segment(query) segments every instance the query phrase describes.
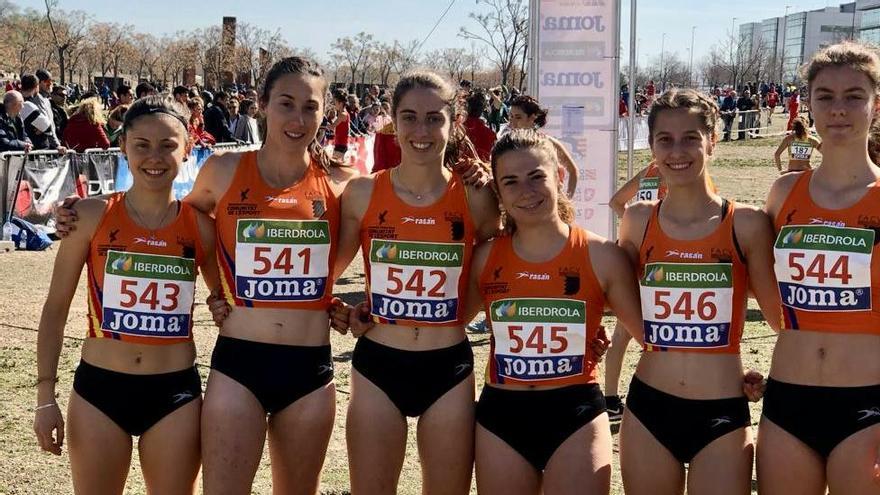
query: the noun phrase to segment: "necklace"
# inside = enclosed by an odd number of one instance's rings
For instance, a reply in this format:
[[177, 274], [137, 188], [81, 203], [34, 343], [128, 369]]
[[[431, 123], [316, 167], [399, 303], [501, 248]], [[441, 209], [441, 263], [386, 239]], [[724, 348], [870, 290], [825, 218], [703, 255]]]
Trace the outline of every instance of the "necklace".
[[[155, 228], [148, 227], [148, 224], [133, 205], [127, 194], [126, 193], [125, 200], [129, 210], [133, 213], [138, 224], [145, 229], [149, 231], [151, 235], [155, 235], [156, 231], [163, 226], [168, 216], [169, 212], [177, 208], [166, 207], [165, 212]], [[171, 204], [176, 205], [177, 201], [175, 201]]]
[[417, 201], [421, 201], [425, 195], [430, 193], [434, 191], [434, 188], [429, 189], [429, 190], [422, 193], [416, 193], [403, 184], [400, 175], [399, 169], [395, 168], [392, 173], [397, 172], [397, 185], [405, 192], [416, 199]]

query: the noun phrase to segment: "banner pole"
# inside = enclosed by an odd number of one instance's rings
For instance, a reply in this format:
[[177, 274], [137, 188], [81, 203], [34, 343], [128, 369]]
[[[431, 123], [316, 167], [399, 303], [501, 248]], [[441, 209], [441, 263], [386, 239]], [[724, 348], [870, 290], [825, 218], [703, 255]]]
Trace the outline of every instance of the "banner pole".
[[630, 14], [629, 73], [628, 77], [629, 81], [629, 90], [627, 140], [627, 181], [632, 178], [634, 171], [634, 144], [636, 105], [635, 102], [635, 85], [637, 58], [636, 48], [637, 0], [630, 0], [631, 11]]

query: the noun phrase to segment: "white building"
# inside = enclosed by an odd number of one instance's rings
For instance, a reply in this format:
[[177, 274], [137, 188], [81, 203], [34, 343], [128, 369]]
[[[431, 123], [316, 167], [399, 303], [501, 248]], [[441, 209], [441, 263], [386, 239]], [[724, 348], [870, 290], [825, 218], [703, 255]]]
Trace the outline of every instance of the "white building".
[[863, 26], [863, 18], [873, 16], [875, 30], [870, 32], [880, 38], [880, 0], [860, 0], [855, 3], [849, 3], [834, 7], [793, 13], [780, 17], [766, 19], [759, 23], [747, 23], [740, 26], [740, 37], [745, 43], [760, 44], [761, 48], [767, 55], [769, 79], [779, 82], [789, 82], [797, 80], [799, 67], [821, 48], [845, 39], [851, 39], [862, 34]]

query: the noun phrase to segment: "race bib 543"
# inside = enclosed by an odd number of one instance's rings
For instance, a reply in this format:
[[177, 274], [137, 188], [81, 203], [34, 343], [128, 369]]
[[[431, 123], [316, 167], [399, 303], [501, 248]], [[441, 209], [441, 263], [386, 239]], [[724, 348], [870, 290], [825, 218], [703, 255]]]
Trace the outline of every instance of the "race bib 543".
[[869, 229], [816, 225], [782, 226], [775, 243], [775, 271], [783, 305], [800, 310], [809, 311], [863, 311], [872, 309], [871, 282], [871, 263], [875, 232]]
[[498, 300], [491, 303], [489, 316], [495, 344], [493, 359], [499, 376], [519, 380], [539, 380], [558, 379], [583, 374], [586, 345], [586, 306], [584, 301], [565, 299], [541, 299], [523, 298]]
[[650, 263], [645, 266], [645, 272], [640, 284], [641, 303], [644, 325], [645, 343], [656, 346], [678, 348], [715, 348], [728, 346], [732, 313], [733, 287], [731, 263]]
[[459, 243], [436, 243], [372, 239], [370, 247], [370, 279], [371, 311], [374, 316], [391, 320], [402, 319], [434, 323], [455, 322], [458, 318], [459, 284], [463, 263], [464, 245]]
[[326, 289], [326, 280], [329, 274], [330, 242], [329, 222], [322, 220], [283, 220], [239, 219], [236, 226], [235, 267], [236, 296], [241, 299], [272, 302], [303, 301], [321, 300]]
[[154, 255], [114, 251], [107, 251], [103, 285], [103, 300], [102, 329], [123, 334], [146, 337], [169, 338], [189, 337], [190, 325], [194, 294], [196, 270], [193, 259], [171, 256]]

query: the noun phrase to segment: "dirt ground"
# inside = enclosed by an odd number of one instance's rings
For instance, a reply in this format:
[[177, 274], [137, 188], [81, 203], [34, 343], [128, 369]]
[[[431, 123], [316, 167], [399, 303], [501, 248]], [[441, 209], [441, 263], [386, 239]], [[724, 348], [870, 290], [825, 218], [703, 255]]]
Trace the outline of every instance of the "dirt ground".
[[[67, 456], [56, 457], [40, 451], [32, 432], [36, 371], [36, 333], [42, 305], [50, 280], [55, 251], [51, 249], [41, 253], [18, 252], [0, 255], [0, 495], [72, 494]], [[721, 143], [711, 172], [722, 196], [760, 206], [772, 182], [778, 176], [771, 157], [781, 138], [775, 137], [736, 143]], [[355, 340], [332, 333], [333, 356], [336, 363], [337, 419], [323, 471], [321, 493], [340, 494], [348, 491], [347, 459], [344, 438], [344, 418], [349, 396], [351, 353]], [[85, 279], [83, 278], [71, 308], [59, 370], [59, 402], [65, 410], [86, 326]], [[756, 311], [750, 311], [742, 347], [744, 365], [764, 372], [768, 370], [775, 337]], [[194, 317], [199, 369], [204, 381], [209, 370], [210, 355], [217, 333], [203, 304], [197, 304]], [[401, 494], [420, 494], [419, 462], [415, 451], [414, 422], [410, 420], [410, 442], [399, 488]], [[347, 272], [336, 288], [337, 293], [362, 293], [363, 270], [359, 260]], [[488, 334], [469, 334], [476, 360], [477, 383], [481, 385], [488, 349]], [[252, 491], [256, 494], [272, 493], [268, 457], [266, 452]], [[146, 493], [135, 453], [125, 494]], [[639, 355], [638, 350], [631, 345], [626, 357], [621, 388], [624, 394]], [[615, 455], [612, 494], [623, 494], [619, 470]], [[647, 152], [637, 152], [636, 170], [645, 165], [649, 156]], [[759, 406], [753, 406], [752, 419], [756, 424], [760, 413]], [[197, 300], [203, 301], [206, 295], [205, 287], [200, 285]], [[613, 328], [613, 319], [606, 318], [606, 328]]]

